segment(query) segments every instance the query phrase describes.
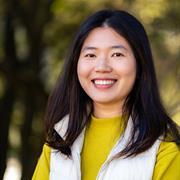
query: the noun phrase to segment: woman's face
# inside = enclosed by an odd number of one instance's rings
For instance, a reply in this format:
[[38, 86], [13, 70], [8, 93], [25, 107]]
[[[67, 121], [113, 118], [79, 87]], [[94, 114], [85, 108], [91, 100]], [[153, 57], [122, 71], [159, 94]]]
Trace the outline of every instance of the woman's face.
[[128, 42], [120, 35], [116, 31], [109, 27], [98, 27], [91, 31], [87, 38], [85, 40], [81, 50], [79, 60], [78, 59], [77, 72], [79, 81], [82, 87], [87, 94], [92, 100], [95, 103], [107, 105], [122, 105], [125, 99], [130, 92], [132, 88], [135, 81], [136, 73], [136, 61], [134, 55], [130, 46]]

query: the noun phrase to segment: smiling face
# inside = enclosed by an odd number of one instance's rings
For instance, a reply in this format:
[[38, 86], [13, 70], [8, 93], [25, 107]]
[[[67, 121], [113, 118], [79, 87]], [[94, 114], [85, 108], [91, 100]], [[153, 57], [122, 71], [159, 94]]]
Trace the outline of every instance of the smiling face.
[[115, 107], [121, 108], [126, 98], [130, 92], [132, 88], [135, 81], [136, 73], [136, 61], [134, 55], [130, 46], [128, 42], [120, 35], [116, 31], [109, 27], [98, 27], [91, 31], [88, 36], [85, 40], [83, 44], [78, 62], [77, 69], [78, 78], [81, 85], [84, 90], [87, 94], [92, 100], [94, 104], [98, 104], [105, 105], [109, 107]]

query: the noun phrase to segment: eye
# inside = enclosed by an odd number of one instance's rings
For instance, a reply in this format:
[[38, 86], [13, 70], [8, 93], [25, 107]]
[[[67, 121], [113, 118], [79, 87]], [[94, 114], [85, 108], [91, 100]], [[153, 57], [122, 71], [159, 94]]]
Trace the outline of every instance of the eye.
[[83, 57], [94, 58], [97, 56], [95, 54], [89, 53], [87, 54]]
[[119, 52], [115, 52], [117, 53], [113, 53], [111, 57], [123, 57], [125, 55]]

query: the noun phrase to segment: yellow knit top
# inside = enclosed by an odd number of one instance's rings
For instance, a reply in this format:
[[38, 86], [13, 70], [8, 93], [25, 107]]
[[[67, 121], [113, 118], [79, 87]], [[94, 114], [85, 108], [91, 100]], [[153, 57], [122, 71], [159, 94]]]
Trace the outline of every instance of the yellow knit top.
[[[81, 160], [82, 180], [95, 180], [95, 179], [102, 164], [103, 164], [111, 150], [120, 136], [124, 129], [121, 122], [121, 117], [105, 118], [96, 118], [92, 116], [91, 123], [86, 129], [84, 142], [83, 147], [81, 154]], [[180, 180], [180, 151], [175, 143], [167, 142], [162, 142], [158, 151], [152, 180]], [[41, 155], [38, 162], [32, 180], [49, 180], [50, 158], [51, 148], [45, 144]]]
[[119, 138], [123, 130], [122, 123], [120, 123], [121, 119], [121, 117], [106, 118], [100, 119], [101, 118], [96, 118], [92, 116], [90, 126], [86, 128], [86, 130], [84, 142], [81, 156], [82, 160], [81, 159], [82, 175], [82, 180], [92, 180], [96, 179], [96, 177], [100, 168], [106, 159], [111, 150]]

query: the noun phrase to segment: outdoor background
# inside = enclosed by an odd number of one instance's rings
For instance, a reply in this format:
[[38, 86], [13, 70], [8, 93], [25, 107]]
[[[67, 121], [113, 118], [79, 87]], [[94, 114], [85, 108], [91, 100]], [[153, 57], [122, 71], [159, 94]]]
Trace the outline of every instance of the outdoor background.
[[74, 34], [78, 27], [80, 22], [93, 12], [103, 8], [113, 8], [126, 10], [136, 16], [144, 25], [151, 42], [160, 89], [163, 101], [170, 115], [176, 122], [180, 123], [180, 0], [88, 0], [0, 0], [0, 179], [9, 180], [20, 180], [20, 175], [22, 180], [30, 180], [42, 147], [44, 141], [43, 128], [43, 117], [49, 92], [51, 91], [63, 64], [63, 61]]

